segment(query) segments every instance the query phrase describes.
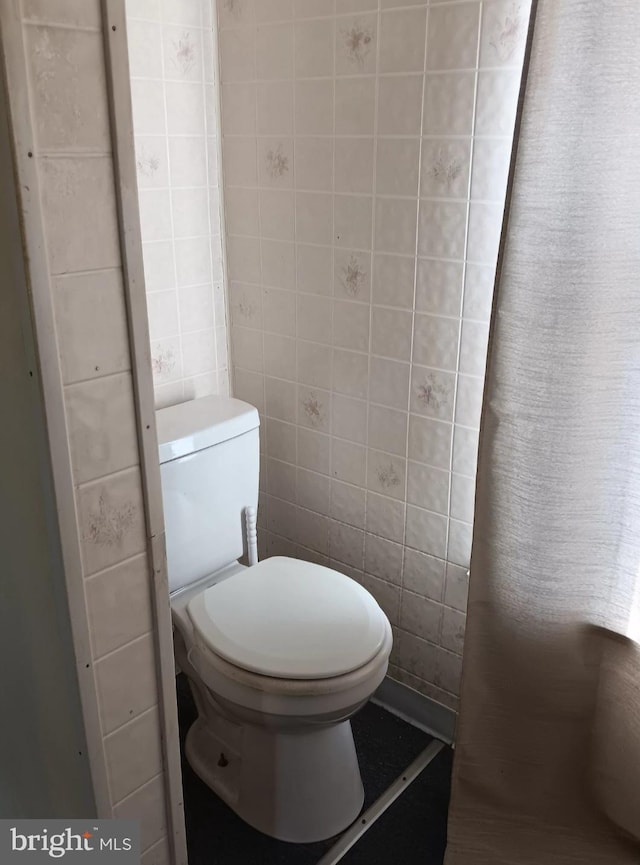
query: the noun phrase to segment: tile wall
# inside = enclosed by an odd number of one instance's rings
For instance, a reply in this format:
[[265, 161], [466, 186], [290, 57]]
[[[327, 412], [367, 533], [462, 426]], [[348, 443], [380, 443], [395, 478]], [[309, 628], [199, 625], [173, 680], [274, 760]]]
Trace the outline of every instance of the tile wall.
[[395, 625], [391, 675], [447, 705], [457, 708], [474, 503], [474, 475], [491, 299], [529, 8], [525, 0], [426, 3], [412, 0], [219, 0], [223, 159], [234, 393], [258, 406], [262, 416], [263, 470], [260, 514], [262, 555], [289, 554], [328, 564], [356, 578], [374, 594]]
[[[117, 217], [99, 0], [25, 0], [2, 8], [2, 21], [20, 14], [28, 68], [27, 88], [34, 128], [33, 154], [37, 162], [52, 297], [55, 314], [70, 452], [73, 468], [78, 539], [81, 548], [85, 597], [92, 647], [92, 661], [113, 816], [140, 819], [144, 865], [164, 865], [169, 862], [164, 782], [148, 560]], [[35, 286], [36, 291], [49, 291], [47, 283]]]
[[141, 223], [153, 368], [157, 406], [162, 406], [213, 393], [228, 393], [228, 358], [225, 301], [223, 285], [220, 206], [218, 183], [218, 93], [216, 84], [211, 0], [126, 0]]

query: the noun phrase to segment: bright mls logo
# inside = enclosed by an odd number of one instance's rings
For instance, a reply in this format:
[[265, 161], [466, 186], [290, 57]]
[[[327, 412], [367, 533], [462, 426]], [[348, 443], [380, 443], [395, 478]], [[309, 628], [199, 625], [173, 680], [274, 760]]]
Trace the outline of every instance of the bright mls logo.
[[37, 865], [54, 860], [72, 863], [93, 863], [105, 865], [140, 865], [139, 828], [137, 822], [125, 820], [71, 821], [55, 820], [0, 820], [0, 862], [4, 865], [30, 865]]

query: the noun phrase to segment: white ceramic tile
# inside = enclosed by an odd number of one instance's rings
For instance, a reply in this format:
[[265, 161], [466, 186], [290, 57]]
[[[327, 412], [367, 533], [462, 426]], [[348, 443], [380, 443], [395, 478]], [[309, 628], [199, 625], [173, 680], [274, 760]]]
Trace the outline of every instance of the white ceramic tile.
[[468, 567], [471, 552], [472, 532], [472, 526], [471, 524], [452, 519], [451, 518], [450, 523], [448, 544], [447, 551], [447, 559], [452, 563]]
[[406, 454], [407, 430], [408, 417], [406, 412], [372, 404], [369, 408], [368, 423], [368, 446], [377, 450], [382, 450], [404, 458]]
[[225, 139], [223, 146], [224, 178], [227, 186], [257, 186], [257, 154], [256, 139], [251, 137], [235, 137]]
[[173, 191], [171, 197], [171, 212], [173, 224], [173, 233], [175, 237], [188, 237], [209, 234], [209, 197], [207, 189], [201, 188], [199, 189], [181, 189]]
[[455, 259], [461, 259], [464, 254], [465, 234], [467, 207], [465, 203], [427, 200], [423, 198], [420, 202], [418, 238], [418, 247], [419, 255], [436, 258]]
[[409, 461], [407, 469], [407, 502], [440, 514], [447, 515], [449, 503], [449, 474], [448, 470], [439, 469], [416, 462]]
[[298, 423], [321, 432], [330, 432], [332, 419], [332, 408], [331, 395], [329, 391], [324, 391], [318, 388], [310, 388], [300, 384], [297, 395], [297, 411]]
[[115, 805], [114, 816], [121, 819], [131, 819], [139, 821], [141, 829], [141, 849], [145, 850], [165, 836], [167, 831], [167, 824], [165, 807], [166, 792], [164, 775], [161, 774], [136, 791]]
[[421, 509], [412, 505], [407, 505], [405, 542], [407, 546], [419, 551], [424, 552], [439, 558], [444, 558], [446, 550], [446, 539], [447, 521], [445, 516]]
[[367, 573], [392, 583], [399, 584], [401, 580], [403, 549], [402, 545], [373, 534], [366, 534], [365, 539], [365, 562], [364, 566]]
[[423, 680], [432, 681], [435, 675], [437, 651], [436, 647], [430, 643], [423, 640], [402, 630], [398, 630], [394, 635], [394, 651], [392, 657], [401, 667]]
[[257, 84], [257, 119], [256, 124], [258, 134], [273, 136], [290, 136], [293, 132], [293, 86], [291, 82], [269, 81]]
[[332, 419], [331, 432], [338, 437], [362, 444], [366, 443], [367, 435], [367, 406], [366, 402], [334, 393], [331, 400], [332, 410]]
[[407, 548], [405, 552], [403, 567], [403, 586], [410, 591], [439, 602], [441, 602], [443, 597], [445, 580], [445, 564], [444, 560]]
[[458, 654], [462, 654], [466, 620], [466, 616], [462, 613], [452, 609], [445, 607], [443, 611], [442, 629], [441, 636], [441, 645], [445, 648]]
[[420, 133], [422, 95], [423, 91], [423, 75], [403, 76], [405, 75], [381, 77], [379, 81], [378, 124], [378, 135], [416, 135]]
[[[262, 292], [259, 286], [247, 285], [235, 282], [231, 282], [229, 286], [229, 302], [232, 324], [249, 327], [260, 328], [262, 324]], [[201, 287], [196, 287], [192, 289], [185, 289], [185, 291], [196, 291]], [[194, 304], [194, 314], [201, 304]]]
[[460, 371], [466, 374], [484, 376], [486, 363], [487, 345], [489, 332], [488, 325], [478, 322], [464, 321], [462, 329], [460, 359]]
[[334, 344], [339, 347], [359, 351], [367, 351], [369, 343], [369, 309], [367, 305], [360, 303], [336, 300], [334, 308]]
[[161, 733], [158, 709], [152, 708], [105, 738], [104, 744], [107, 769], [113, 801], [119, 801], [134, 791], [162, 771], [163, 763], [161, 747]]
[[184, 336], [182, 342], [183, 376], [188, 377], [198, 375], [216, 368], [215, 343], [215, 338], [212, 330], [201, 330]]
[[259, 182], [261, 186], [280, 188], [291, 188], [293, 184], [293, 139], [278, 139], [264, 138], [259, 140], [258, 147], [258, 164]]
[[432, 70], [442, 70], [474, 68], [476, 64], [481, 3], [477, 2], [468, 2], [435, 6], [429, 10], [429, 25], [427, 47], [427, 69]]
[[476, 263], [494, 265], [497, 260], [502, 224], [504, 205], [472, 202], [470, 206], [469, 229], [467, 252], [468, 260]]
[[373, 199], [369, 196], [341, 195], [335, 194], [334, 199], [334, 209], [333, 222], [334, 242], [337, 246], [349, 249], [367, 249], [371, 248], [373, 211]]
[[447, 372], [414, 365], [412, 369], [411, 394], [411, 411], [415, 413], [446, 421], [452, 421], [455, 375], [451, 372]]
[[426, 9], [421, 8], [384, 12], [381, 16], [380, 49], [380, 73], [422, 72], [424, 67], [426, 30]]
[[405, 506], [403, 502], [380, 495], [371, 491], [367, 491], [366, 514], [366, 528], [368, 532], [402, 544], [404, 540], [404, 528]]
[[424, 417], [412, 414], [409, 420], [408, 459], [420, 462], [448, 471], [450, 466], [452, 442], [452, 425], [428, 417]]
[[480, 67], [512, 66], [521, 68], [526, 38], [530, 9], [530, 2], [523, 0], [492, 0], [483, 4], [481, 45], [480, 43]]
[[415, 255], [416, 243], [416, 226], [418, 214], [417, 204], [416, 200], [396, 198], [376, 198], [375, 245], [376, 251], [406, 255]]
[[108, 734], [128, 721], [150, 708], [156, 703], [157, 697], [154, 657], [153, 636], [149, 634], [104, 657], [95, 664], [95, 674], [104, 733]]
[[87, 580], [86, 585], [87, 608], [94, 656], [98, 658], [120, 647], [141, 635], [152, 630], [153, 623], [150, 594], [150, 574], [147, 556], [144, 554], [107, 570]]
[[447, 563], [446, 570], [446, 579], [444, 599], [445, 603], [451, 607], [464, 612], [467, 608], [467, 601], [469, 581], [467, 574], [467, 567], [455, 565], [451, 563]]
[[425, 135], [469, 135], [472, 130], [474, 107], [475, 72], [469, 71], [427, 74], [425, 82], [423, 128]]
[[87, 274], [62, 276], [55, 280], [54, 305], [63, 381], [67, 383], [89, 379], [124, 371], [130, 368], [129, 346], [125, 303], [120, 271], [115, 270]]
[[331, 344], [332, 338], [333, 299], [327, 297], [311, 294], [300, 293], [297, 298], [297, 335], [300, 339], [311, 340], [318, 343]]
[[293, 338], [266, 332], [263, 336], [264, 358], [265, 373], [270, 376], [286, 379], [294, 380], [296, 376], [296, 343]]
[[291, 243], [263, 239], [261, 243], [262, 269], [262, 280], [264, 285], [287, 289], [293, 289], [295, 285], [295, 246]]
[[520, 70], [481, 70], [478, 74], [478, 85], [475, 133], [481, 135], [512, 136], [514, 127], [520, 83]]
[[324, 80], [308, 80], [296, 81], [295, 88], [295, 130], [297, 135], [329, 135], [333, 133], [334, 91], [333, 81]]
[[190, 238], [176, 239], [174, 246], [176, 264], [177, 282], [178, 286], [199, 285], [207, 282], [211, 276], [210, 242], [208, 236], [198, 238]]
[[244, 26], [251, 24], [255, 21], [255, 8], [254, 0], [221, 0], [221, 2], [215, 4], [217, 8], [220, 28]]
[[336, 12], [339, 15], [354, 12], [364, 12], [374, 10], [376, 10], [378, 5], [378, 0], [335, 0]]
[[101, 8], [99, 0], [24, 0], [22, 11], [24, 18], [29, 20], [52, 23], [74, 27], [94, 27], [99, 28], [101, 24]]
[[162, 0], [162, 15], [164, 23], [198, 27], [202, 26], [202, 4], [201, 0]]
[[163, 75], [163, 31], [160, 23], [148, 20], [129, 20], [127, 27], [127, 36], [130, 70], [131, 78], [146, 78], [161, 79]]
[[245, 282], [256, 283], [260, 281], [261, 270], [260, 255], [260, 239], [229, 236], [227, 240], [229, 278]]
[[291, 291], [272, 288], [264, 288], [262, 297], [263, 323], [265, 330], [288, 336], [295, 336], [296, 318], [296, 295]]
[[434, 643], [439, 642], [442, 613], [442, 606], [423, 596], [403, 592], [400, 619], [400, 627], [412, 634]]
[[265, 377], [265, 386], [266, 411], [269, 416], [290, 423], [294, 423], [296, 419], [296, 385], [292, 382], [284, 381], [269, 377]]
[[335, 134], [340, 135], [372, 135], [374, 131], [375, 103], [375, 79], [370, 77], [352, 78], [338, 79], [335, 84]]
[[297, 535], [299, 543], [323, 555], [329, 555], [329, 533], [330, 521], [326, 516], [314, 513], [300, 508], [297, 515]]
[[449, 316], [459, 316], [461, 308], [462, 282], [464, 270], [462, 262], [451, 262], [428, 259], [419, 259], [417, 266], [416, 311]]
[[453, 469], [456, 473], [470, 477], [474, 477], [476, 471], [478, 444], [478, 434], [477, 430], [456, 426], [454, 433], [453, 456]]
[[335, 4], [335, 0], [293, 0], [294, 6], [294, 16], [297, 18], [302, 18], [323, 16], [327, 16], [333, 13]]
[[256, 77], [256, 55], [255, 32], [252, 28], [222, 29], [219, 40], [221, 77], [223, 83], [251, 80]]
[[56, 274], [84, 270], [94, 270], [119, 266], [120, 256], [114, 182], [111, 157], [77, 158], [40, 159], [40, 172], [43, 216], [47, 227], [47, 244], [51, 273]]
[[415, 319], [413, 350], [413, 361], [419, 364], [444, 370], [456, 371], [460, 324], [458, 319], [454, 319], [420, 314], [416, 314]]
[[456, 694], [459, 693], [460, 685], [462, 662], [461, 656], [454, 654], [443, 649], [438, 649], [436, 657], [436, 670], [433, 679], [434, 683], [445, 691]]
[[293, 74], [293, 26], [290, 22], [258, 26], [256, 33], [256, 75], [259, 80], [280, 79], [291, 78]]
[[168, 131], [170, 135], [199, 135], [205, 133], [204, 118], [204, 97], [201, 85], [194, 83], [166, 81], [165, 86], [165, 91]]
[[467, 199], [469, 190], [470, 152], [470, 140], [462, 139], [437, 139], [423, 139], [422, 150], [421, 193], [423, 197]]
[[507, 182], [512, 146], [512, 138], [477, 138], [474, 145], [471, 195], [472, 199], [481, 199], [489, 201], [503, 202], [506, 194]]
[[376, 168], [376, 192], [380, 195], [391, 195], [416, 196], [418, 189], [418, 180], [420, 156], [420, 145], [418, 139], [390, 139], [380, 138], [377, 145]]
[[105, 480], [88, 484], [78, 490], [77, 499], [82, 533], [81, 538], [84, 572], [89, 575], [145, 550], [144, 512], [138, 470], [132, 469], [120, 473]]
[[457, 520], [461, 520], [470, 523], [473, 521], [474, 512], [475, 480], [470, 478], [454, 474], [451, 477], [451, 517]]
[[330, 138], [300, 138], [295, 140], [295, 181], [297, 189], [319, 191], [331, 191], [333, 183], [333, 155], [334, 151], [333, 142]]
[[[241, 83], [222, 83], [221, 88], [222, 118], [224, 135], [248, 135], [255, 134], [256, 128], [256, 112], [257, 86], [253, 83], [239, 82]], [[136, 132], [140, 131], [136, 127]]]
[[207, 175], [206, 152], [204, 138], [200, 137], [169, 137], [168, 142], [169, 148], [170, 178], [172, 187], [204, 187], [207, 183]]
[[227, 189], [225, 196], [225, 212], [227, 229], [233, 234], [239, 235], [260, 236], [260, 215], [259, 194], [257, 189], [238, 187]]
[[264, 372], [264, 364], [263, 340], [261, 332], [242, 327], [231, 327], [231, 355], [234, 366], [246, 370], [254, 372]]
[[415, 259], [409, 256], [405, 257], [377, 253], [374, 257], [373, 264], [373, 301], [377, 303], [409, 309], [413, 307], [415, 269]]
[[399, 612], [400, 596], [401, 592], [399, 587], [390, 583], [383, 579], [379, 579], [368, 574], [363, 574], [361, 583], [366, 590], [372, 595], [388, 618], [392, 625], [397, 624]]
[[336, 297], [364, 301], [369, 298], [371, 289], [371, 255], [361, 250], [353, 251], [349, 249], [334, 249], [334, 293]]
[[139, 208], [141, 232], [141, 238], [143, 243], [170, 239], [172, 235], [171, 208], [171, 198], [168, 189], [148, 189], [139, 191]]
[[302, 244], [297, 244], [297, 291], [321, 295], [331, 295], [333, 290], [333, 251], [331, 247], [319, 246], [309, 246]]
[[339, 439], [333, 438], [331, 446], [331, 469], [333, 477], [357, 485], [365, 484], [366, 466], [366, 448], [362, 445]]
[[[107, 97], [103, 63], [94, 62], [102, 53], [102, 38], [100, 33], [45, 27], [29, 27], [24, 29], [32, 86], [33, 110], [38, 144], [44, 148], [68, 148], [75, 147], [108, 150], [110, 146]], [[79, 76], [76, 70], [91, 67], [92, 75]]]
[[413, 316], [410, 311], [374, 306], [372, 316], [371, 350], [374, 354], [399, 360], [410, 361], [411, 349], [411, 332], [413, 324]]
[[138, 463], [138, 447], [132, 384], [130, 373], [125, 373], [68, 386], [65, 391], [66, 414], [71, 456], [75, 483], [80, 484], [134, 466]]
[[295, 26], [295, 73], [297, 77], [329, 77], [333, 75], [334, 59], [334, 20], [328, 18], [318, 20], [297, 22]]
[[475, 428], [479, 428], [482, 405], [483, 389], [483, 378], [465, 375], [459, 375], [456, 403], [455, 419], [458, 424]]
[[333, 519], [360, 529], [364, 529], [365, 519], [365, 502], [366, 494], [363, 488], [333, 480], [331, 484], [331, 496], [330, 515]]
[[331, 480], [327, 477], [313, 473], [304, 469], [298, 468], [296, 474], [297, 502], [299, 506], [328, 517], [330, 512]]
[[293, 0], [259, 0], [259, 2], [254, 4], [256, 21], [275, 21], [288, 20], [293, 17]]
[[333, 219], [333, 195], [322, 193], [298, 192], [295, 197], [296, 201], [296, 239], [303, 243], [312, 243], [330, 245], [332, 241]]
[[165, 187], [169, 186], [169, 173], [167, 155], [166, 139], [161, 136], [136, 136], [135, 144], [136, 156], [137, 180], [139, 189]]
[[370, 366], [369, 399], [373, 402], [395, 408], [406, 409], [408, 400], [410, 368], [409, 364], [372, 356]]
[[361, 353], [340, 349], [334, 349], [333, 358], [333, 388], [335, 392], [363, 399], [367, 397], [368, 383], [368, 355]]
[[297, 455], [298, 465], [318, 473], [329, 474], [330, 468], [330, 462], [331, 440], [329, 436], [303, 427], [297, 427]]
[[363, 14], [357, 17], [338, 18], [336, 26], [336, 39], [335, 70], [337, 75], [353, 75], [374, 73], [376, 69], [377, 29], [377, 16], [372, 14]]
[[329, 538], [329, 549], [331, 557], [338, 561], [361, 569], [363, 565], [364, 553], [364, 531], [332, 520], [330, 527]]
[[134, 129], [136, 134], [155, 134], [162, 135], [166, 134], [166, 118], [163, 85], [161, 81], [151, 80], [138, 80], [134, 79], [131, 83], [132, 107], [134, 122]]
[[[297, 349], [297, 380], [301, 383], [330, 390], [332, 382], [332, 350], [329, 346], [314, 342], [299, 341]], [[295, 359], [290, 369], [296, 369]], [[329, 330], [331, 326], [329, 322]]]
[[401, 500], [405, 499], [406, 481], [406, 462], [404, 458], [382, 452], [370, 450], [368, 455], [367, 478], [367, 488], [371, 491]]
[[373, 189], [373, 164], [374, 138], [352, 138], [346, 137], [335, 139], [335, 192], [350, 193], [371, 193]]

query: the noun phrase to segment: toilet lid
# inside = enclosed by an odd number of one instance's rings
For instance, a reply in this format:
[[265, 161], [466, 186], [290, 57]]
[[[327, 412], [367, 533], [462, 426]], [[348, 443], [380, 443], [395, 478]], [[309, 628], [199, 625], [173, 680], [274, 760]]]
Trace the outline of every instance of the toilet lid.
[[237, 666], [266, 676], [297, 679], [316, 679], [341, 675], [363, 666], [377, 654], [383, 644], [389, 625], [386, 617], [372, 596], [354, 580], [325, 567], [284, 557], [272, 557], [208, 588], [191, 600], [187, 608], [197, 634], [212, 651]]

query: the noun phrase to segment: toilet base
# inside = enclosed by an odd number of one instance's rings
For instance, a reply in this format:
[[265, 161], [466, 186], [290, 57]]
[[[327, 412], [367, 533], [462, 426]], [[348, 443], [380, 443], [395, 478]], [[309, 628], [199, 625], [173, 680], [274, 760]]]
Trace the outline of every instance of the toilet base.
[[350, 722], [345, 720], [334, 725], [303, 728], [294, 732], [233, 723], [220, 717], [215, 729], [199, 717], [190, 728], [186, 742], [186, 756], [195, 773], [247, 823], [265, 834], [284, 841], [302, 843], [323, 840], [339, 833], [356, 819], [363, 805], [364, 792]]

